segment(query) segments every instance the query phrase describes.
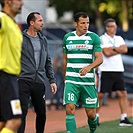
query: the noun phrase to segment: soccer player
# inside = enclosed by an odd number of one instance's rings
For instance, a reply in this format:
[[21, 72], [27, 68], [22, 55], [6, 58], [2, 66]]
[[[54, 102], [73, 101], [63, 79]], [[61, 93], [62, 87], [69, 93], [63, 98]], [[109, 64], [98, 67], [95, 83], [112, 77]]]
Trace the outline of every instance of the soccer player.
[[2, 8], [2, 12], [0, 12], [0, 133], [16, 133], [21, 123], [21, 118], [22, 112], [20, 104], [19, 95], [19, 91], [17, 81], [17, 76], [20, 72], [20, 59], [21, 53], [22, 35], [20, 29], [14, 19], [15, 16], [19, 13], [21, 13], [21, 8], [23, 4], [23, 0], [0, 0], [0, 1]]
[[74, 133], [76, 133], [76, 124], [74, 115], [75, 113], [75, 106], [78, 105], [78, 101], [81, 97], [83, 107], [85, 108], [86, 114], [88, 118], [88, 122], [90, 129], [90, 133], [95, 133], [95, 132], [97, 125], [96, 109], [98, 105], [97, 90], [96, 92], [95, 81], [95, 77], [94, 68], [99, 66], [102, 62], [103, 61], [102, 56], [102, 50], [100, 46], [100, 39], [98, 35], [90, 31], [88, 31], [89, 25], [89, 18], [87, 14], [83, 12], [78, 12], [78, 13], [74, 15], [74, 25], [76, 29], [77, 30], [66, 34], [63, 41], [64, 43], [63, 49], [64, 51], [64, 57], [63, 64], [64, 62], [65, 82], [65, 87], [64, 94], [63, 103], [66, 107], [66, 126], [67, 132]]

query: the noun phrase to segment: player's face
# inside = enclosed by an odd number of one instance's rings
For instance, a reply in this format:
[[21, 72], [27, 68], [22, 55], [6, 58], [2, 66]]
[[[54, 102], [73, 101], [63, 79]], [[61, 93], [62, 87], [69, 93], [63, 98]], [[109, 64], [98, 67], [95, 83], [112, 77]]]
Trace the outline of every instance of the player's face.
[[42, 30], [44, 23], [43, 19], [41, 15], [35, 14], [36, 19], [34, 23], [33, 21], [33, 26], [35, 31], [37, 32]]
[[24, 3], [24, 1], [22, 0], [9, 0], [10, 5], [11, 9], [11, 10], [15, 15], [21, 13], [22, 7]]
[[80, 36], [87, 33], [89, 26], [89, 18], [88, 17], [86, 18], [80, 17], [78, 22], [74, 22], [74, 24], [76, 28], [76, 32], [78, 36]]
[[115, 22], [109, 22], [106, 27], [106, 31], [107, 33], [112, 35], [116, 34], [117, 28], [117, 26]]

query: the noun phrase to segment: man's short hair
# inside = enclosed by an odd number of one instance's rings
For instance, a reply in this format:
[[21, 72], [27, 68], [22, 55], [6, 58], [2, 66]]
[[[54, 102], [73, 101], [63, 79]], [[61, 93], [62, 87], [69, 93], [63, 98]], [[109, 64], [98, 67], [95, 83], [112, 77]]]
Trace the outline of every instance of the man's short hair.
[[34, 23], [36, 19], [35, 14], [41, 15], [40, 14], [39, 12], [32, 12], [28, 15], [27, 19], [27, 23], [29, 27], [30, 25], [30, 21], [34, 21]]
[[74, 22], [78, 22], [80, 17], [87, 18], [88, 17], [87, 13], [83, 12], [79, 12], [75, 14], [74, 17]]
[[3, 9], [4, 6], [4, 0], [0, 0], [0, 3]]
[[107, 26], [109, 22], [115, 22], [116, 23], [115, 19], [111, 18], [109, 18], [105, 20], [104, 23], [105, 28]]

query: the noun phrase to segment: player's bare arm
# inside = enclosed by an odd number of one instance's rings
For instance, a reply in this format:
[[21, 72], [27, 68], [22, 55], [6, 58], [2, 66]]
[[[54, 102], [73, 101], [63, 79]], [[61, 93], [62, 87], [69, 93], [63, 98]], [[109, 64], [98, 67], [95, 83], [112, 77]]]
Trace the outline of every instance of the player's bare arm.
[[122, 54], [127, 53], [127, 49], [128, 50], [126, 46], [127, 45], [122, 45], [118, 47], [113, 47], [103, 48], [103, 54], [108, 57], [118, 54]]
[[90, 70], [97, 67], [101, 64], [102, 64], [103, 60], [102, 52], [95, 52], [95, 58], [96, 58], [93, 63], [83, 68], [79, 71], [79, 74], [82, 76], [86, 75]]
[[103, 48], [103, 54], [108, 57], [118, 54], [120, 53], [113, 48], [115, 47], [109, 47], [107, 48]]
[[65, 78], [66, 71], [67, 59], [67, 54], [64, 54], [63, 63], [64, 75]]
[[120, 54], [124, 54], [127, 53], [128, 50], [126, 45], [122, 44], [124, 45], [119, 46], [121, 47], [116, 47], [115, 50], [116, 51], [120, 53]]

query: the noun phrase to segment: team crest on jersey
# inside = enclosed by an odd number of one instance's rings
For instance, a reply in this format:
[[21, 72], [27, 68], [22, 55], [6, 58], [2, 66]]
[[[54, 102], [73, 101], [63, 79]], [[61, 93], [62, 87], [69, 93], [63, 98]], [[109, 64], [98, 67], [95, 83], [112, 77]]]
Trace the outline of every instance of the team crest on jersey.
[[89, 41], [87, 40], [86, 39], [85, 44], [89, 44]]

